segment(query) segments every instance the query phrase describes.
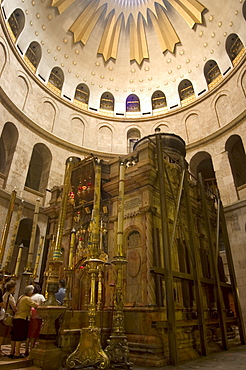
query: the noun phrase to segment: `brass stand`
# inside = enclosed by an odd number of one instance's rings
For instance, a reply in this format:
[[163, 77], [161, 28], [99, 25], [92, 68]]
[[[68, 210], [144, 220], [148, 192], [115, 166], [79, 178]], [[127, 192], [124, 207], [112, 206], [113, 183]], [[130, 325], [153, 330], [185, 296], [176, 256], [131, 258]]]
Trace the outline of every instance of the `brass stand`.
[[89, 366], [98, 367], [103, 370], [109, 368], [110, 362], [108, 357], [106, 353], [102, 349], [100, 341], [101, 329], [96, 327], [95, 323], [96, 319], [96, 282], [99, 270], [98, 267], [104, 262], [98, 259], [90, 259], [85, 262], [88, 266], [89, 270], [88, 272], [90, 276], [90, 284], [91, 290], [89, 310], [88, 317], [89, 315], [89, 326], [86, 328], [82, 328], [80, 337], [80, 341], [76, 349], [66, 360], [66, 364], [69, 369], [73, 368], [77, 365], [80, 365], [82, 367], [87, 367]]
[[113, 325], [112, 333], [108, 341], [108, 345], [105, 349], [105, 352], [108, 356], [112, 365], [122, 367], [132, 368], [132, 364], [129, 360], [129, 352], [127, 338], [125, 334], [124, 321], [124, 300], [122, 287], [123, 283], [122, 279], [123, 271], [123, 266], [127, 264], [126, 258], [122, 256], [115, 256], [111, 264], [116, 264], [117, 274], [116, 290], [114, 302]]

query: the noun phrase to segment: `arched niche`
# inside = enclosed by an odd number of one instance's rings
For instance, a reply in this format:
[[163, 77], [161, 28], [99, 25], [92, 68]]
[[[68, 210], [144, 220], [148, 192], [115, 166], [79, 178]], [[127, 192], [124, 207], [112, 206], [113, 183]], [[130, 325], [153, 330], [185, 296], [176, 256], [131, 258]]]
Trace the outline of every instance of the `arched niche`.
[[197, 113], [190, 113], [185, 120], [185, 123], [187, 135], [187, 142], [189, 143], [194, 141], [201, 137], [202, 133], [201, 130], [202, 132], [201, 126], [199, 121], [199, 117]]
[[180, 99], [181, 105], [184, 106], [196, 99], [194, 89], [192, 84], [190, 80], [186, 79], [181, 81], [178, 87], [178, 91]]
[[41, 143], [37, 143], [33, 148], [32, 154], [26, 179], [25, 187], [29, 188], [44, 194], [47, 187], [48, 182], [51, 163], [52, 158], [51, 153], [48, 147]]
[[227, 94], [225, 93], [223, 93], [216, 99], [215, 104], [215, 110], [217, 115], [218, 121], [220, 127], [224, 126], [230, 122], [234, 117], [233, 116], [231, 104], [231, 102]]
[[4, 125], [0, 139], [0, 182], [3, 187], [5, 187], [7, 179], [11, 165], [13, 157], [16, 147], [19, 135], [18, 131], [16, 127], [13, 123], [9, 122], [8, 122]]
[[238, 35], [233, 33], [228, 36], [226, 40], [226, 50], [229, 57], [234, 66], [237, 64], [244, 54], [245, 49], [243, 44], [241, 40]]
[[128, 153], [132, 152], [133, 150], [134, 145], [141, 137], [140, 131], [136, 128], [132, 128], [127, 131], [127, 143]]
[[244, 95], [246, 98], [246, 71], [245, 71], [242, 76], [241, 80], [241, 84]]
[[19, 85], [17, 89], [18, 95], [17, 105], [22, 109], [24, 109], [27, 99], [29, 92], [29, 85], [25, 76], [19, 75], [17, 79], [16, 80], [17, 84]]
[[109, 92], [104, 92], [101, 97], [100, 102], [100, 109], [104, 110], [113, 111], [114, 111], [114, 95]]
[[81, 83], [76, 87], [74, 99], [75, 100], [84, 104], [88, 106], [89, 99], [90, 93], [89, 89], [87, 85], [83, 83]]
[[127, 290], [125, 299], [127, 303], [136, 304], [142, 304], [142, 281], [141, 277], [142, 257], [142, 244], [140, 231], [136, 228], [133, 225], [125, 236], [126, 246], [125, 244], [127, 258], [128, 262], [127, 267], [127, 277], [126, 275], [128, 289]]
[[71, 120], [70, 140], [72, 143], [83, 146], [84, 141], [84, 136], [85, 126], [83, 122], [80, 118], [76, 117], [73, 117]]
[[51, 71], [48, 82], [47, 86], [55, 93], [59, 95], [61, 94], [62, 86], [63, 88], [64, 78], [64, 74], [61, 68], [57, 67], [54, 67]]
[[241, 186], [245, 186], [246, 182], [246, 159], [245, 150], [242, 141], [241, 137], [238, 135], [234, 135], [230, 136], [226, 143], [225, 148], [228, 153], [228, 157], [234, 181], [234, 183], [236, 188], [240, 188]]
[[204, 151], [196, 153], [191, 159], [190, 162], [190, 169], [191, 173], [196, 177], [197, 179], [200, 172], [205, 185], [213, 194], [216, 194], [217, 190], [217, 184], [216, 177], [213, 165], [212, 158], [210, 154]]
[[27, 64], [34, 73], [35, 73], [41, 59], [42, 54], [42, 50], [40, 44], [37, 42], [35, 41], [31, 43], [30, 44], [25, 54], [24, 60], [25, 60]]
[[158, 90], [154, 92], [151, 99], [152, 105], [152, 110], [154, 110], [163, 108], [167, 107], [167, 104], [165, 95], [162, 91]]
[[7, 60], [7, 56], [6, 49], [4, 44], [0, 42], [0, 76], [1, 76], [6, 64]]
[[133, 94], [131, 94], [127, 97], [126, 102], [126, 112], [140, 112], [140, 101], [137, 95]]
[[112, 142], [113, 134], [111, 128], [107, 126], [104, 125], [99, 128], [98, 137], [98, 150], [100, 150], [106, 152], [111, 152], [112, 150]]
[[215, 87], [220, 83], [223, 78], [223, 77], [216, 61], [212, 60], [208, 60], [210, 61], [207, 61], [204, 67], [204, 73], [205, 77], [209, 90], [213, 89]]
[[54, 124], [56, 116], [56, 108], [52, 102], [50, 101], [44, 101], [42, 105], [41, 106], [42, 110], [40, 116], [40, 123], [42, 126], [44, 128], [48, 131], [53, 132]]
[[14, 41], [16, 41], [23, 29], [25, 24], [25, 16], [22, 10], [18, 8], [10, 15], [10, 16], [8, 20], [9, 25], [12, 32]]

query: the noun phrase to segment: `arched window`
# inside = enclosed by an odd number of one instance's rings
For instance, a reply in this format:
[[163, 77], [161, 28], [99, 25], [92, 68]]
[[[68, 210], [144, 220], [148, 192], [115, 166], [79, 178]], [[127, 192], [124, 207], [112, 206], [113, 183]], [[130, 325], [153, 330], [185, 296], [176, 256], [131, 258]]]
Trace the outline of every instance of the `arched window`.
[[238, 35], [234, 34], [230, 34], [227, 38], [226, 43], [226, 50], [228, 55], [234, 66], [238, 63], [244, 54], [245, 50], [244, 46]]
[[18, 8], [11, 14], [8, 20], [10, 28], [12, 32], [13, 40], [15, 42], [17, 38], [18, 38], [24, 27], [25, 23], [25, 18], [24, 14], [22, 10]]
[[74, 103], [77, 105], [84, 105], [88, 106], [89, 98], [89, 93], [90, 95], [89, 89], [87, 85], [83, 83], [80, 83], [76, 88], [74, 99]]
[[48, 181], [51, 162], [52, 156], [51, 158], [51, 153], [47, 146], [43, 144], [39, 143], [34, 146], [33, 150], [26, 180], [25, 186], [41, 193], [44, 193], [47, 186]]
[[196, 99], [194, 89], [192, 83], [187, 79], [183, 80], [182, 80], [179, 85], [178, 90], [181, 103], [182, 106], [184, 106], [190, 103]]
[[100, 109], [104, 110], [113, 111], [114, 111], [114, 99], [113, 95], [109, 92], [104, 92], [101, 97], [100, 102]]
[[136, 142], [141, 138], [140, 131], [138, 129], [134, 128], [133, 128], [129, 130], [128, 129], [127, 136], [128, 149], [128, 153], [129, 153], [133, 151], [133, 147]]
[[237, 188], [245, 184], [246, 184], [246, 157], [245, 152], [241, 138], [237, 135], [232, 135], [227, 141], [225, 147], [226, 151], [228, 152], [228, 156], [232, 173], [234, 180], [235, 185]]
[[62, 70], [58, 67], [54, 67], [51, 72], [49, 78], [49, 80], [47, 86], [55, 93], [59, 95], [61, 94], [62, 87], [64, 82], [64, 74]]
[[162, 91], [158, 90], [154, 92], [151, 99], [152, 103], [152, 110], [162, 109], [168, 106], [167, 105], [165, 94]]
[[126, 112], [140, 112], [140, 103], [139, 99], [136, 94], [132, 94], [128, 96], [126, 100]]
[[42, 52], [40, 44], [37, 42], [32, 42], [29, 46], [24, 57], [24, 59], [26, 63], [33, 72], [35, 73], [37, 68], [40, 61]]
[[6, 183], [7, 178], [11, 165], [13, 157], [16, 147], [18, 139], [18, 133], [17, 129], [13, 123], [7, 122], [4, 126], [0, 139], [0, 183], [4, 188]]
[[223, 78], [223, 77], [217, 64], [214, 60], [208, 60], [204, 67], [204, 73], [209, 90], [213, 89], [214, 87], [218, 85]]
[[197, 178], [198, 178], [198, 174], [201, 173], [205, 186], [208, 187], [213, 194], [216, 194], [217, 190], [217, 183], [214, 169], [211, 156], [209, 153], [205, 152], [197, 152], [192, 158], [190, 162], [190, 170], [193, 175]]

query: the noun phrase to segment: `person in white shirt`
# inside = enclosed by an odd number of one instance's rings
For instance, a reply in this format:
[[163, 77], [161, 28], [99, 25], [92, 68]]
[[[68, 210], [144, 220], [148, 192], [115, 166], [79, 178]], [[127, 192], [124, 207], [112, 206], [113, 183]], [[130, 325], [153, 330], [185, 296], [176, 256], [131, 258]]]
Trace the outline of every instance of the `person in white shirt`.
[[[40, 332], [42, 323], [42, 319], [38, 317], [37, 311], [34, 307], [31, 310], [31, 316], [28, 329], [28, 335], [26, 345], [25, 357], [29, 355], [29, 350], [33, 348], [34, 348], [35, 344]], [[32, 300], [39, 305], [39, 306], [43, 304], [45, 300], [45, 297], [41, 294], [40, 293], [41, 290], [39, 285], [38, 284], [34, 284], [34, 291], [32, 296], [31, 297]]]

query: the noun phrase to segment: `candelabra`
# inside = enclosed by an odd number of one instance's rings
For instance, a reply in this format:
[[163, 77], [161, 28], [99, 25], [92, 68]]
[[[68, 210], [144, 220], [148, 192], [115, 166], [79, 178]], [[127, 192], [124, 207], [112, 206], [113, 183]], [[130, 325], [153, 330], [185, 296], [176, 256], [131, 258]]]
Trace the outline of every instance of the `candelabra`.
[[99, 238], [99, 208], [100, 210], [101, 167], [100, 162], [96, 158], [95, 163], [95, 174], [94, 197], [94, 207], [91, 215], [90, 230], [90, 236], [88, 246], [89, 258], [85, 263], [88, 269], [88, 273], [90, 277], [90, 301], [88, 309], [89, 323], [88, 327], [82, 329], [79, 343], [75, 351], [67, 358], [66, 363], [69, 368], [74, 368], [77, 364], [81, 367], [87, 367], [89, 366], [98, 367], [103, 370], [108, 369], [110, 361], [108, 357], [101, 347], [100, 336], [101, 329], [96, 326], [96, 313], [97, 309], [96, 302], [96, 283], [99, 272], [99, 267], [104, 263], [100, 258]]

